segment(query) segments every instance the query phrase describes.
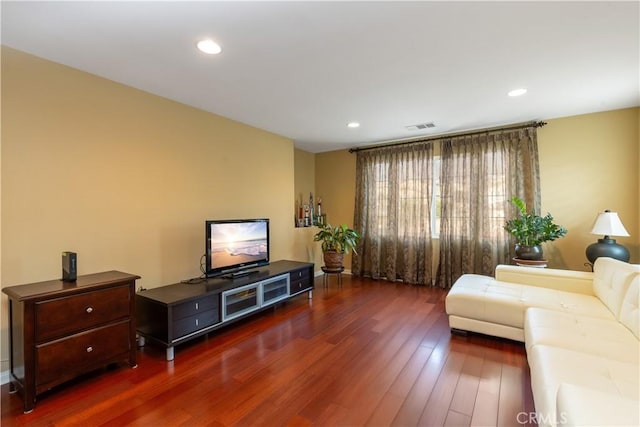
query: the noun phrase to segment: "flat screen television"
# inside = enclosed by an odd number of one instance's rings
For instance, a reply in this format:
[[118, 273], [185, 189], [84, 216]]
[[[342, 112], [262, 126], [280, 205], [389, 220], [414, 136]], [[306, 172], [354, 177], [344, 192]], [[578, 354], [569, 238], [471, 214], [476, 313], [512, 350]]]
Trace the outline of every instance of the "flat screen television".
[[205, 263], [205, 273], [207, 277], [212, 277], [224, 275], [231, 277], [235, 277], [249, 274], [253, 268], [269, 264], [269, 219], [232, 219], [230, 220], [206, 220], [205, 225], [206, 242]]

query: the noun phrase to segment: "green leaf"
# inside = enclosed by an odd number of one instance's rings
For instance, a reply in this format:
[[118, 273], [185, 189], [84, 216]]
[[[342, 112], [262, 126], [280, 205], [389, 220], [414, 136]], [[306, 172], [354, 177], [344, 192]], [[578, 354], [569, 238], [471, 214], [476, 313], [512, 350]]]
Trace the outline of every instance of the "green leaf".
[[334, 250], [343, 253], [349, 253], [352, 249], [357, 255], [356, 248], [360, 238], [360, 234], [354, 230], [349, 228], [345, 224], [333, 227], [329, 224], [324, 224], [314, 236], [314, 241], [318, 241], [322, 242], [321, 245], [323, 251]]
[[526, 246], [535, 246], [547, 241], [552, 241], [563, 236], [567, 233], [567, 229], [554, 223], [551, 214], [547, 213], [543, 218], [533, 212], [529, 213], [526, 210], [526, 205], [522, 200], [517, 197], [513, 197], [511, 201], [519, 211], [518, 217], [510, 219], [505, 222], [504, 229], [515, 238], [517, 243]]

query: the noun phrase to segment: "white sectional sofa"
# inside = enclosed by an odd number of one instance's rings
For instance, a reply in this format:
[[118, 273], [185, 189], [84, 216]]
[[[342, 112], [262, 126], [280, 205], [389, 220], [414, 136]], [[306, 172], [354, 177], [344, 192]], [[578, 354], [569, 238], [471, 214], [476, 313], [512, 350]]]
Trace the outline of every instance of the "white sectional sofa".
[[531, 382], [538, 424], [546, 426], [566, 425], [603, 426], [640, 426], [640, 265], [629, 264], [608, 258], [598, 258], [594, 266], [594, 273], [501, 265], [496, 268], [495, 277], [467, 274], [458, 279], [447, 296], [446, 309], [452, 330], [471, 331], [525, 342], [531, 374]]

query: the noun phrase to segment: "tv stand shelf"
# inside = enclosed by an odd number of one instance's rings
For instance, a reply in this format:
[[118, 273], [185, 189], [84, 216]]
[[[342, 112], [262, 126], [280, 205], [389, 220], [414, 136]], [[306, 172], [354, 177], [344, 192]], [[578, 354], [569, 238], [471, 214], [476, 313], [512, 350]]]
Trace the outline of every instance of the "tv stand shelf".
[[178, 283], [142, 291], [136, 294], [136, 323], [141, 345], [147, 340], [166, 346], [166, 360], [174, 360], [174, 346], [213, 331], [234, 321], [305, 292], [311, 299], [314, 282], [314, 264], [283, 260], [259, 268], [250, 274], [231, 279], [220, 277], [207, 279], [200, 283], [194, 284]]

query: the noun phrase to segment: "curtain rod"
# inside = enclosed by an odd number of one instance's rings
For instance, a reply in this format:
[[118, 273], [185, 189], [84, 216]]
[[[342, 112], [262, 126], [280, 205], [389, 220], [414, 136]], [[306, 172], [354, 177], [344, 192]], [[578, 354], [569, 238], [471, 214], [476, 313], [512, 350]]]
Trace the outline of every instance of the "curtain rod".
[[420, 139], [413, 139], [409, 140], [392, 142], [358, 148], [353, 148], [349, 149], [349, 153], [353, 153], [372, 149], [417, 143], [425, 142], [447, 138], [452, 137], [468, 136], [502, 131], [507, 130], [513, 130], [531, 127], [537, 128], [545, 126], [548, 122], [540, 121], [534, 121], [530, 122], [515, 125], [493, 128], [489, 128], [466, 132], [436, 135]]

